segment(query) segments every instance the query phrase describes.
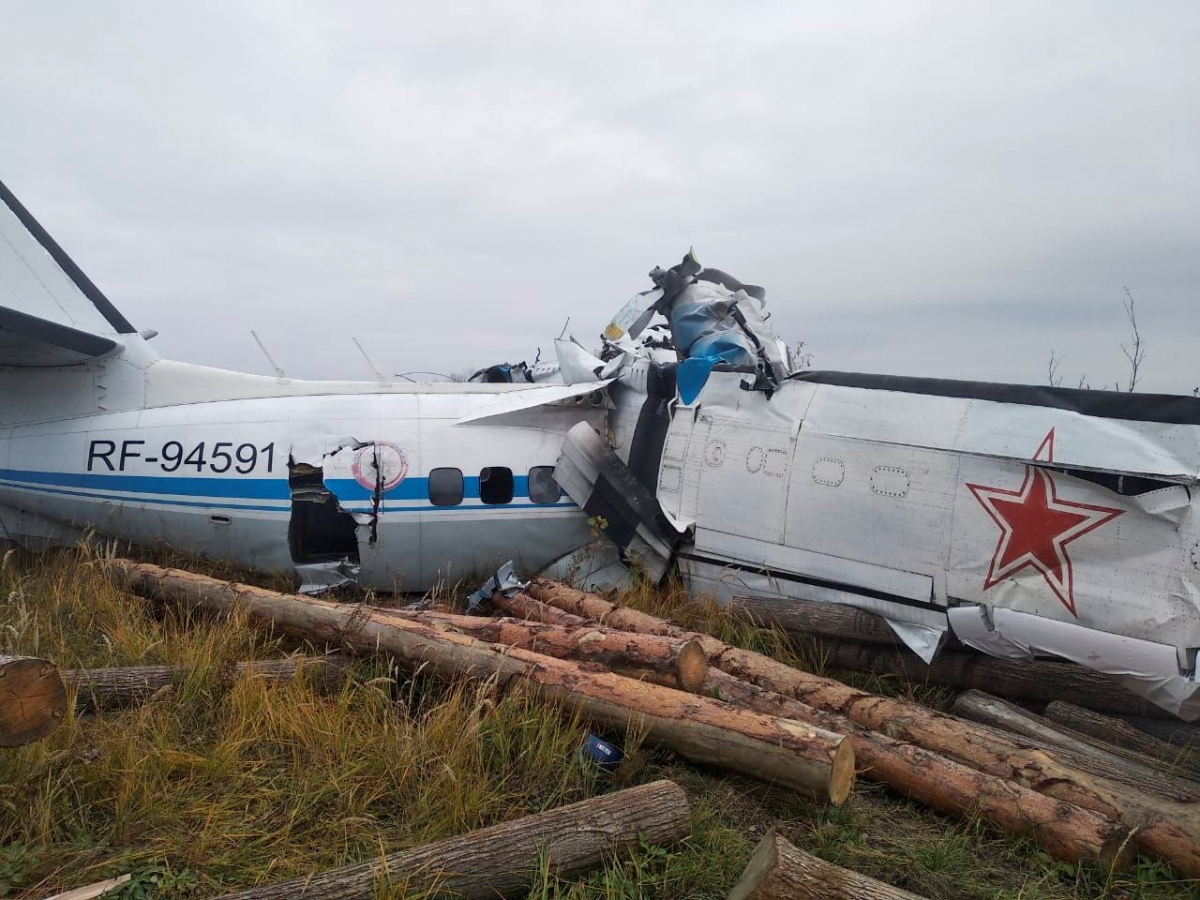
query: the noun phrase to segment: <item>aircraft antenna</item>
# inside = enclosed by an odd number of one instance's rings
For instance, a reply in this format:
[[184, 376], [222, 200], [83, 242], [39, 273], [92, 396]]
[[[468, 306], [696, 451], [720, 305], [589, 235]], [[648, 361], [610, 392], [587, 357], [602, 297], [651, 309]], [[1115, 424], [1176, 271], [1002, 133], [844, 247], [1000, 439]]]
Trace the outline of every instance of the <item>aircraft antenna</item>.
[[400, 377], [410, 382], [417, 383], [416, 379], [409, 377], [417, 374], [432, 375], [438, 376], [448, 382], [454, 380], [451, 376], [441, 373], [425, 370], [414, 370], [406, 373], [395, 373], [393, 377]]
[[271, 356], [264, 344], [255, 331], [251, 329], [251, 334], [266, 358], [276, 373], [279, 378], [284, 379], [287, 377], [284, 371], [279, 366]]
[[355, 336], [351, 338], [368, 364], [373, 371], [380, 383], [384, 384], [388, 383], [381, 371], [371, 358], [361, 343]]

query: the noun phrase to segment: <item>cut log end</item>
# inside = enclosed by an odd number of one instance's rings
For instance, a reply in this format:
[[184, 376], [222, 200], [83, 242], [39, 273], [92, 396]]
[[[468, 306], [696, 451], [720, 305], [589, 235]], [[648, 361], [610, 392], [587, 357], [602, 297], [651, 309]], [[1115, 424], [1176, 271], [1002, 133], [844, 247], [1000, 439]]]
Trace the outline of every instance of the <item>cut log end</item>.
[[57, 668], [48, 661], [31, 657], [0, 657], [0, 746], [12, 747], [27, 744], [44, 738], [60, 725], [67, 711], [67, 694], [63, 680]]
[[917, 895], [833, 864], [800, 850], [779, 835], [772, 828], [759, 843], [740, 879], [728, 895], [728, 900], [922, 900]]
[[[775, 829], [772, 827], [756, 847], [739, 880], [729, 893], [727, 900], [747, 900], [756, 895], [756, 891], [771, 874], [778, 862], [779, 854]], [[760, 893], [756, 896], [765, 896]]]
[[699, 641], [690, 640], [680, 649], [675, 662], [676, 675], [681, 689], [694, 693], [700, 692], [703, 688], [708, 677], [709, 663], [708, 657]]
[[848, 799], [853, 789], [856, 778], [856, 759], [852, 741], [843, 739], [831, 754], [832, 767], [829, 782], [829, 801], [832, 805], [840, 806]]

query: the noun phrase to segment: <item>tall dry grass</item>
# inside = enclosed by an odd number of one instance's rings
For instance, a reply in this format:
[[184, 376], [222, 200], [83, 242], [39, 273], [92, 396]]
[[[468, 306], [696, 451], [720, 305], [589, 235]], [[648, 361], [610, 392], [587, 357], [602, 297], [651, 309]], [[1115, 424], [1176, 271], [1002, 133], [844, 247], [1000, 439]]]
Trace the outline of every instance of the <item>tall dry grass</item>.
[[285, 683], [246, 678], [229, 682], [227, 662], [282, 654], [286, 649], [237, 618], [189, 617], [170, 609], [156, 609], [115, 589], [87, 553], [59, 553], [33, 563], [9, 556], [0, 576], [0, 650], [47, 657], [64, 668], [162, 663], [189, 667], [173, 687], [137, 709], [95, 717], [71, 717], [45, 741], [0, 753], [0, 844], [28, 849], [22, 887], [44, 890], [104, 876], [116, 869], [156, 865], [195, 875], [183, 894], [202, 896], [220, 887], [287, 878], [437, 839], [582, 798], [598, 788], [574, 757], [587, 730], [572, 716], [551, 715], [520, 692], [499, 693], [488, 683], [447, 685], [398, 673], [379, 662], [360, 662], [341, 693], [322, 697], [304, 678]]

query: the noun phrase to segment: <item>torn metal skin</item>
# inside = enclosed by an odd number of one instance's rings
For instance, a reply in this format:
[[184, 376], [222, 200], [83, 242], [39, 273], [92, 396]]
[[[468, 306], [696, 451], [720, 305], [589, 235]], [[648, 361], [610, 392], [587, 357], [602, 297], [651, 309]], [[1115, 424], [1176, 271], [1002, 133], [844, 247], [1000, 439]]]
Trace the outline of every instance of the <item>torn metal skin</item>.
[[370, 543], [374, 543], [377, 516], [353, 515], [343, 507], [337, 494], [336, 474], [344, 474], [344, 456], [339, 459], [339, 454], [351, 453], [373, 446], [350, 438], [343, 438], [334, 450], [294, 447], [289, 455], [289, 485], [292, 502], [292, 517], [289, 529], [289, 542], [300, 593], [314, 594], [356, 583], [361, 570], [358, 546], [358, 528], [365, 525], [371, 530]]

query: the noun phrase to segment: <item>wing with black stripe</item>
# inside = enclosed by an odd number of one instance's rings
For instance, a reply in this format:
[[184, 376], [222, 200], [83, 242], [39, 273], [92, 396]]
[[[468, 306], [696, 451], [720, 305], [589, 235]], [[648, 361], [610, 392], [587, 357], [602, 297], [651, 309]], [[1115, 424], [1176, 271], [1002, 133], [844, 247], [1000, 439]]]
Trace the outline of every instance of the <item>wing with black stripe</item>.
[[0, 182], [0, 365], [29, 367], [70, 365], [117, 352], [121, 347], [121, 335], [132, 335], [137, 331], [53, 239], [4, 184]]

